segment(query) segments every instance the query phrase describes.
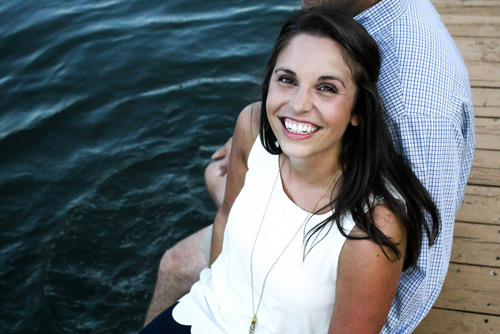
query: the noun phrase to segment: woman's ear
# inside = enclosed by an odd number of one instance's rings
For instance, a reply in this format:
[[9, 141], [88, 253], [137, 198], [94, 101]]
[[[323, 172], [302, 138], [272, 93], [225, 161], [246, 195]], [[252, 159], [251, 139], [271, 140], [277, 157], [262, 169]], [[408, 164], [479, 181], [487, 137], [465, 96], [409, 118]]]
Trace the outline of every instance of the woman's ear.
[[354, 113], [351, 114], [350, 123], [353, 126], [358, 126], [359, 124], [359, 119], [357, 113], [352, 112]]

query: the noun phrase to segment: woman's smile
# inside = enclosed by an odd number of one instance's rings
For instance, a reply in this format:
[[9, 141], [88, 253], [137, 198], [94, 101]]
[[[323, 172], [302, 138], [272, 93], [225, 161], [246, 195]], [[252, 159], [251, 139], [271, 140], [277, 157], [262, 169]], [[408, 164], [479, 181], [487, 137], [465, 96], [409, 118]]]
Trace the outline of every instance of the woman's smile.
[[319, 130], [321, 128], [320, 127], [311, 123], [307, 122], [298, 121], [291, 118], [285, 117], [286, 118], [282, 118], [283, 126], [284, 126], [286, 131], [294, 134], [309, 135]]

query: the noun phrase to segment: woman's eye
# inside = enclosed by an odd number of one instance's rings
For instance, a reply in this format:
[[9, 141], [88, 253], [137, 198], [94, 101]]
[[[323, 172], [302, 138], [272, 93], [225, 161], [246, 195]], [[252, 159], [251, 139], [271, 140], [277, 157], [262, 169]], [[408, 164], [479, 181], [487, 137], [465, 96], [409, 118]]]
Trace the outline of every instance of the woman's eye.
[[295, 83], [295, 81], [291, 78], [286, 76], [282, 76], [278, 78], [278, 81], [288, 84], [290, 84], [294, 85]]
[[327, 85], [323, 85], [319, 87], [319, 90], [322, 91], [334, 93], [338, 93], [338, 91], [336, 87], [335, 86]]

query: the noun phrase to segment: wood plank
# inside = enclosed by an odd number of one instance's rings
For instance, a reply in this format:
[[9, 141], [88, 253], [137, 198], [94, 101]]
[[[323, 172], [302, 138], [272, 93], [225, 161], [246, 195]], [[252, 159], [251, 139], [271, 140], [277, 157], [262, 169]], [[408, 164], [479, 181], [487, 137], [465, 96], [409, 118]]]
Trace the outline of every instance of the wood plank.
[[476, 22], [480, 22], [484, 18], [490, 18], [489, 22], [498, 23], [498, 19], [500, 19], [500, 4], [494, 5], [493, 0], [490, 6], [465, 6], [458, 4], [459, 5], [439, 6], [435, 6], [436, 9], [441, 16], [460, 16], [472, 19]]
[[445, 310], [433, 308], [413, 333], [416, 334], [447, 334], [451, 333], [466, 334], [498, 333], [498, 329], [500, 328], [500, 317], [488, 315], [472, 314], [449, 310]]
[[464, 200], [460, 209], [457, 214], [456, 220], [466, 222], [472, 222], [488, 224], [500, 226], [500, 188], [468, 185], [466, 188]]
[[460, 222], [455, 222], [453, 243], [451, 257], [451, 262], [459, 264], [480, 265], [487, 266], [500, 267], [500, 226], [476, 224]]
[[472, 88], [472, 92], [474, 108], [474, 112], [475, 116], [488, 117], [500, 117], [500, 89], [482, 88]]
[[469, 77], [471, 86], [482, 87], [500, 87], [500, 63], [491, 63], [479, 61], [475, 61], [465, 60], [467, 68], [469, 73]]
[[[475, 119], [476, 141], [475, 146], [476, 150], [480, 149], [495, 150], [500, 150], [500, 118], [484, 118], [476, 117]], [[488, 153], [491, 154], [491, 152]]]
[[437, 10], [438, 9], [444, 7], [493, 7], [500, 6], [499, 0], [430, 0]]
[[454, 37], [455, 42], [459, 48], [464, 59], [471, 61], [496, 62], [500, 62], [500, 38], [478, 37]]
[[461, 36], [478, 37], [500, 37], [500, 6], [492, 6], [488, 7], [443, 7], [437, 8], [443, 22], [453, 37], [456, 38]]
[[446, 279], [441, 292], [434, 306], [438, 308], [442, 308], [462, 311], [500, 315], [500, 268], [495, 268], [455, 264], [451, 263], [449, 267]]
[[476, 185], [481, 185], [500, 186], [500, 151], [476, 150], [474, 156], [471, 171], [469, 178], [468, 183]]
[[485, 18], [485, 20], [481, 22], [475, 17], [469, 17], [456, 15], [449, 15], [445, 16], [442, 16], [442, 20], [450, 34], [455, 38], [462, 36], [489, 37], [500, 38], [500, 24], [494, 20]]

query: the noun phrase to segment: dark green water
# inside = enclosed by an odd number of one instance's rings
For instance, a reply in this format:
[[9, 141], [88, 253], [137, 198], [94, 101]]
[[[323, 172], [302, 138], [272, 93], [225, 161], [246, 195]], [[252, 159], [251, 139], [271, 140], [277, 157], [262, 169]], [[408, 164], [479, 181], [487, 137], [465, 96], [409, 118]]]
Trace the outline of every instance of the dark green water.
[[204, 188], [202, 175], [211, 153], [230, 136], [239, 110], [259, 97], [258, 88], [263, 68], [272, 43], [286, 17], [300, 2], [296, 0], [275, 1], [212, 1], [152, 0], [146, 1], [2, 0], [0, 7], [0, 333], [134, 333], [140, 328], [154, 285], [158, 263], [164, 251], [182, 238], [211, 222], [215, 211]]

